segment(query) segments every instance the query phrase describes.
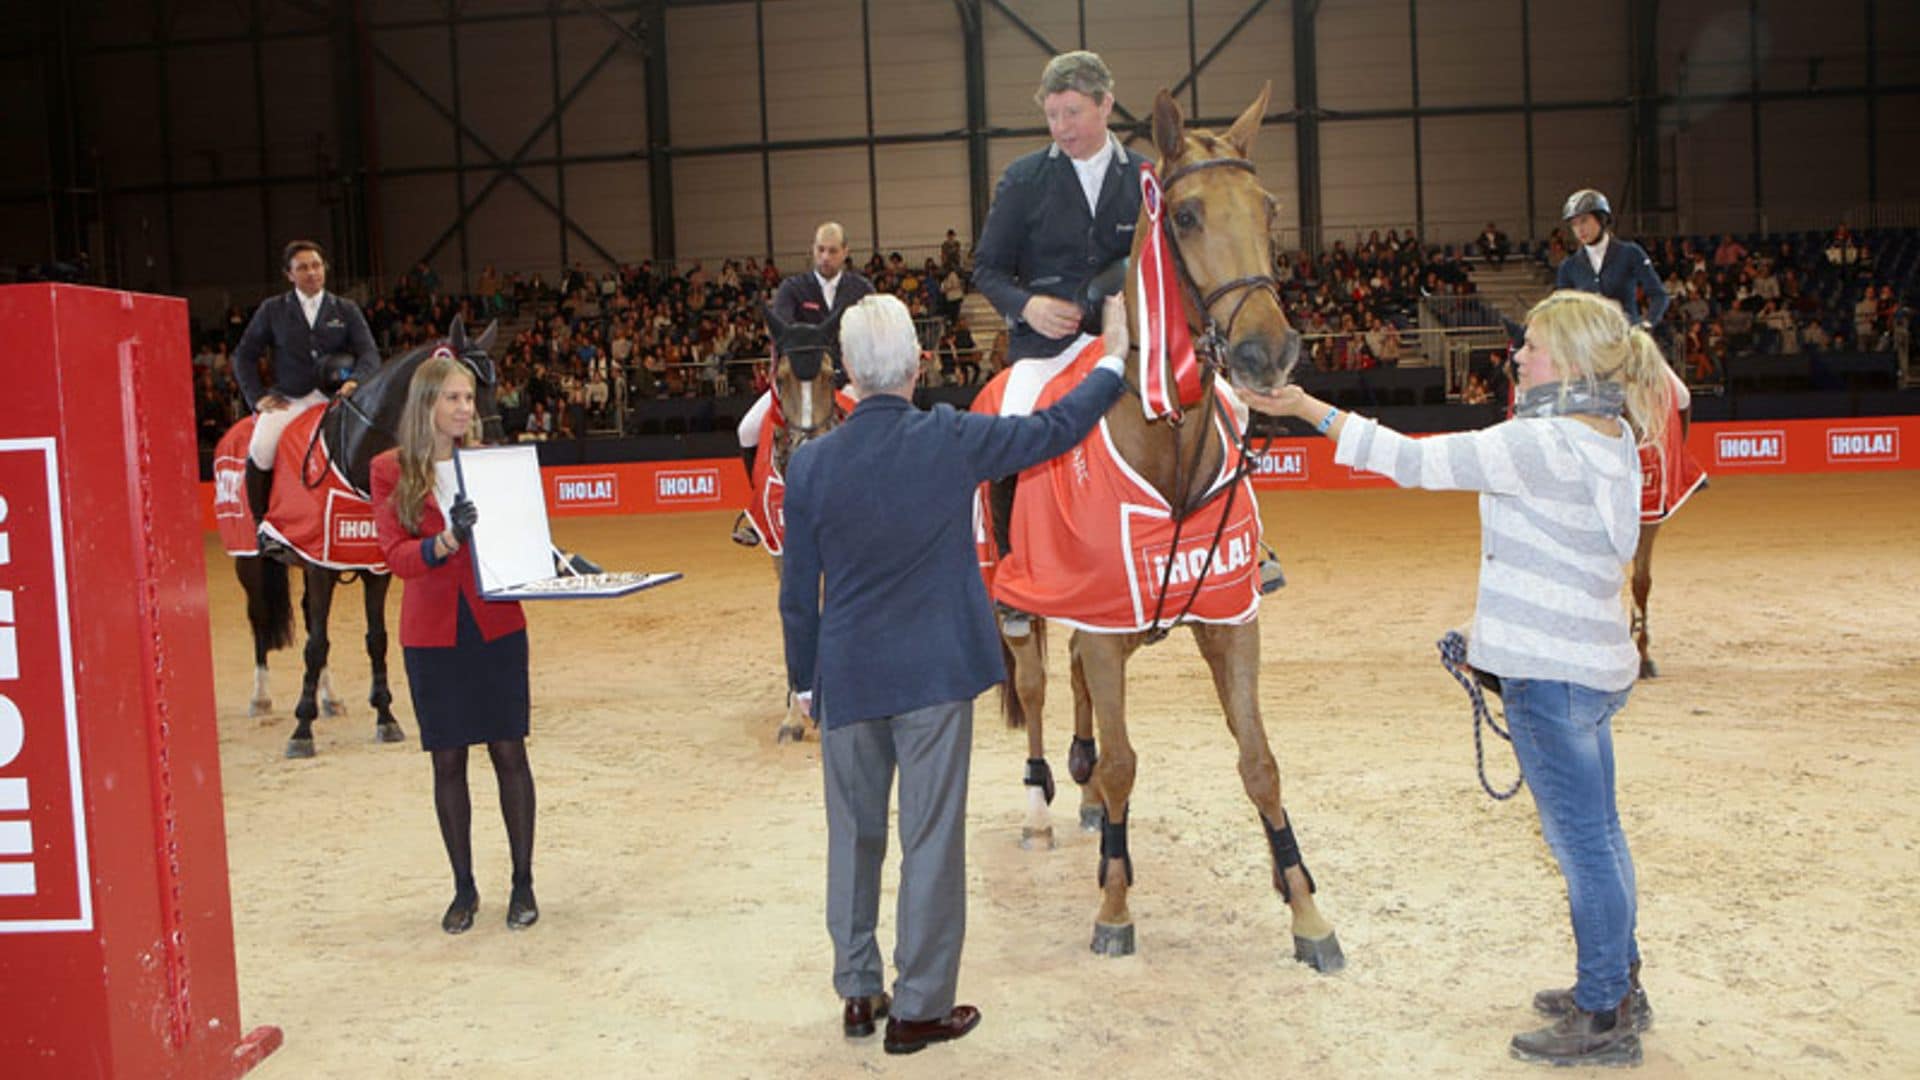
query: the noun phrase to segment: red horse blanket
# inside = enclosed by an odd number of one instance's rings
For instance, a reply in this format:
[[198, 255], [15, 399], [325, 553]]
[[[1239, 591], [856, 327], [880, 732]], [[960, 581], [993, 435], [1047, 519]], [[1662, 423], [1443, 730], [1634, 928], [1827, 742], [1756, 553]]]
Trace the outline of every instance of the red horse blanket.
[[[783, 512], [785, 483], [783, 474], [774, 464], [774, 448], [779, 434], [786, 424], [775, 394], [758, 445], [751, 480], [751, 496], [746, 512], [770, 555], [780, 557], [784, 550], [784, 517]], [[857, 403], [845, 391], [836, 391], [836, 407], [842, 417], [851, 412]]]
[[1643, 481], [1641, 517], [1642, 524], [1662, 522], [1680, 507], [1708, 479], [1702, 467], [1686, 448], [1678, 409], [1670, 404], [1665, 431], [1659, 448], [1650, 444], [1639, 447]]
[[[1106, 633], [1141, 632], [1184, 616], [1191, 621], [1240, 624], [1256, 617], [1260, 599], [1257, 570], [1261, 525], [1250, 480], [1230, 481], [1242, 458], [1239, 426], [1223, 389], [1214, 388], [1223, 397], [1213, 421], [1225, 458], [1205, 501], [1177, 527], [1167, 501], [1122, 458], [1111, 439], [1105, 418], [1073, 451], [1022, 472], [1011, 513], [1011, 554], [996, 563], [985, 486], [976, 494], [976, 536], [984, 574], [995, 599], [1019, 609], [1087, 631]], [[1099, 341], [1087, 336], [1055, 359], [1021, 361], [994, 378], [972, 405], [975, 411], [1014, 416], [1047, 407], [1071, 390], [1101, 358]], [[1208, 562], [1217, 530], [1221, 539]]]
[[[288, 425], [277, 449], [269, 514], [258, 530], [293, 549], [311, 564], [336, 569], [388, 572], [374, 532], [373, 512], [369, 501], [354, 491], [341, 471], [334, 467], [323, 440], [313, 438], [325, 410], [316, 406]], [[245, 489], [245, 471], [254, 419], [250, 416], [237, 423], [217, 444], [214, 463], [215, 515], [225, 550], [232, 556], [258, 555], [258, 543]]]

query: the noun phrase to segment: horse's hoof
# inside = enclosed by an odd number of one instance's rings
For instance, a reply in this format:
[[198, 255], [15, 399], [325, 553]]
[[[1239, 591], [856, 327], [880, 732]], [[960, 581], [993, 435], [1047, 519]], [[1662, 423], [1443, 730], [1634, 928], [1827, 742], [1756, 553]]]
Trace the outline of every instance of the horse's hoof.
[[1329, 933], [1324, 939], [1312, 940], [1296, 935], [1294, 939], [1295, 959], [1306, 964], [1319, 973], [1330, 974], [1343, 970], [1345, 959], [1335, 933]]
[[1096, 954], [1111, 957], [1121, 957], [1133, 955], [1135, 951], [1135, 934], [1133, 924], [1113, 925], [1096, 922], [1090, 949]]
[[782, 725], [778, 730], [776, 736], [776, 744], [799, 743], [804, 741], [805, 731], [804, 727], [790, 727]]
[[287, 759], [301, 759], [314, 757], [316, 752], [314, 741], [310, 736], [306, 738], [290, 738], [287, 743], [284, 754]]
[[256, 698], [249, 702], [248, 715], [250, 719], [256, 719], [272, 715], [272, 702], [270, 698]]
[[1639, 677], [1645, 679], [1649, 679], [1656, 678], [1659, 674], [1656, 662], [1652, 658], [1648, 657], [1641, 660]]
[[1023, 827], [1020, 846], [1024, 850], [1037, 850], [1048, 851], [1053, 850], [1056, 846], [1053, 830], [1050, 826], [1045, 828]]
[[404, 731], [396, 720], [380, 721], [376, 727], [375, 741], [382, 743], [398, 743], [404, 741], [405, 737]]
[[1100, 833], [1103, 823], [1103, 810], [1098, 806], [1081, 806], [1079, 813], [1079, 824], [1082, 831], [1090, 833]]

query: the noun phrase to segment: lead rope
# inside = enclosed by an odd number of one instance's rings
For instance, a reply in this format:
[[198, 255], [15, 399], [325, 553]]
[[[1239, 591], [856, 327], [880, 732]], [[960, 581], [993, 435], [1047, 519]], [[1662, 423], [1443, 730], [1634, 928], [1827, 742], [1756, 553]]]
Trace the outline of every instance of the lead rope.
[[1474, 719], [1473, 735], [1477, 774], [1481, 786], [1493, 799], [1502, 801], [1512, 798], [1524, 783], [1524, 773], [1504, 792], [1496, 790], [1487, 779], [1482, 736], [1482, 724], [1508, 743], [1512, 742], [1511, 735], [1493, 719], [1480, 684], [1467, 673], [1467, 641], [1458, 631], [1448, 631], [1437, 643], [1442, 665], [1447, 671], [1466, 691], [1471, 702]]

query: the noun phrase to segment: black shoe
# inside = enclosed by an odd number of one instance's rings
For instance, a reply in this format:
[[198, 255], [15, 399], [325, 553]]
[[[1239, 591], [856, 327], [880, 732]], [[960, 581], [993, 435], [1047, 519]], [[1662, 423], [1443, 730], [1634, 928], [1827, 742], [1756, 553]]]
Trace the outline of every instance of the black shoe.
[[1548, 1063], [1558, 1066], [1638, 1066], [1642, 1060], [1641, 1040], [1633, 1027], [1630, 993], [1613, 1009], [1596, 1013], [1576, 1007], [1547, 1027], [1515, 1035], [1510, 1044], [1511, 1055], [1518, 1059]]
[[530, 885], [514, 886], [509, 903], [506, 918], [506, 925], [511, 930], [521, 930], [532, 926], [538, 921], [539, 911]]
[[446, 933], [455, 935], [464, 933], [472, 927], [479, 902], [477, 892], [471, 893], [458, 893], [448, 907], [442, 919], [442, 928]]
[[970, 1005], [958, 1005], [946, 1016], [924, 1021], [902, 1020], [896, 1017], [888, 1020], [883, 1045], [887, 1054], [906, 1054], [915, 1053], [933, 1043], [953, 1040], [963, 1037], [977, 1026], [980, 1020], [980, 1010]]
[[875, 1033], [875, 1019], [885, 1019], [889, 1016], [891, 1001], [890, 996], [883, 992], [875, 995], [844, 998], [843, 1006], [843, 1033], [850, 1038], [868, 1037]]

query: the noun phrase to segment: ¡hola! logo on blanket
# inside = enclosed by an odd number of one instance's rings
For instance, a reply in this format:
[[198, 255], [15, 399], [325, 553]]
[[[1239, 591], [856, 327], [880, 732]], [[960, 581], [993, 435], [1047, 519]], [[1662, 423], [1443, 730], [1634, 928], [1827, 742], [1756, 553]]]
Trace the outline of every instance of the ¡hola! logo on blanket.
[[1306, 481], [1308, 477], [1308, 462], [1304, 448], [1290, 447], [1273, 449], [1255, 457], [1253, 463], [1253, 474], [1256, 479], [1282, 481]]
[[0, 932], [82, 931], [92, 928], [85, 836], [85, 811], [77, 753], [77, 719], [55, 443], [52, 439], [0, 440]]
[[1715, 463], [1720, 466], [1781, 465], [1786, 464], [1786, 433], [1780, 429], [1721, 432], [1715, 439]]
[[656, 474], [655, 480], [657, 501], [668, 504], [707, 503], [718, 502], [721, 497], [720, 475], [717, 468], [664, 470]]
[[374, 519], [369, 515], [336, 514], [333, 518], [334, 541], [342, 543], [372, 543], [376, 538]]
[[1876, 462], [1895, 463], [1900, 460], [1899, 431], [1896, 427], [1849, 427], [1830, 429], [1827, 434], [1826, 460], [1831, 463], [1846, 462]]
[[554, 481], [554, 501], [556, 506], [575, 507], [617, 507], [619, 500], [618, 476], [610, 473], [600, 474], [568, 474], [556, 477]]

